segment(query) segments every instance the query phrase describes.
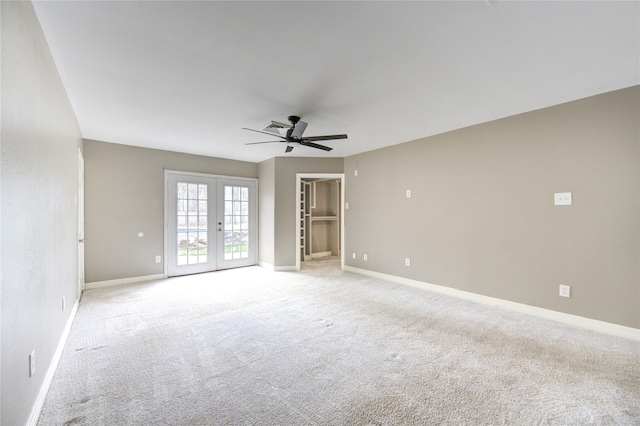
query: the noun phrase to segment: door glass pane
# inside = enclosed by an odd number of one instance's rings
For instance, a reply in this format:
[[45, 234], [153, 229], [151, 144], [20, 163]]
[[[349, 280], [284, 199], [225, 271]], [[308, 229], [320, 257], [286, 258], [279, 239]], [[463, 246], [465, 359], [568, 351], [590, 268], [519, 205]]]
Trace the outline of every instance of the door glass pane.
[[247, 228], [249, 222], [248, 218], [249, 212], [248, 204], [249, 194], [249, 187], [226, 185], [224, 187], [224, 217], [224, 260], [249, 258], [249, 233], [242, 230]]
[[207, 233], [207, 185], [203, 184], [184, 182], [177, 182], [176, 192], [177, 196], [177, 254], [177, 266], [207, 263], [208, 238]]
[[180, 266], [187, 264], [187, 260], [186, 251], [188, 248], [188, 239], [187, 232], [178, 232], [177, 239], [177, 252], [178, 250], [177, 264]]
[[186, 199], [187, 197], [187, 184], [185, 183], [179, 182], [181, 183], [177, 183], [177, 191], [178, 199]]

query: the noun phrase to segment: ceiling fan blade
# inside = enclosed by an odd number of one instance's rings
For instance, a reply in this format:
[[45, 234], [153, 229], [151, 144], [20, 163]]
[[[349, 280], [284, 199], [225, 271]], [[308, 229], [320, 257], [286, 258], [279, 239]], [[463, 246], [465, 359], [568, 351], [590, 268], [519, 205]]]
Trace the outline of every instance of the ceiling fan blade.
[[289, 145], [287, 145], [285, 152], [286, 153], [287, 153], [291, 152], [294, 148], [293, 146]]
[[306, 122], [298, 121], [294, 126], [287, 134], [287, 138], [288, 137], [295, 139], [301, 139], [304, 132], [308, 124]]
[[343, 139], [347, 139], [347, 135], [345, 134], [339, 134], [337, 135], [314, 136], [311, 136], [303, 138], [304, 141], [317, 141], [330, 140]]
[[268, 143], [276, 143], [285, 142], [283, 141], [265, 141], [261, 142], [257, 142], [249, 143], [245, 143], [245, 145], [263, 144]]
[[242, 128], [243, 130], [247, 130], [263, 134], [267, 134], [267, 135], [279, 137], [284, 140], [286, 140], [286, 138], [284, 136], [276, 135], [273, 133], [263, 131], [252, 129], [246, 128]]
[[300, 143], [301, 145], [319, 149], [327, 151], [331, 151], [333, 148], [322, 145], [317, 144], [312, 142], [302, 141]]

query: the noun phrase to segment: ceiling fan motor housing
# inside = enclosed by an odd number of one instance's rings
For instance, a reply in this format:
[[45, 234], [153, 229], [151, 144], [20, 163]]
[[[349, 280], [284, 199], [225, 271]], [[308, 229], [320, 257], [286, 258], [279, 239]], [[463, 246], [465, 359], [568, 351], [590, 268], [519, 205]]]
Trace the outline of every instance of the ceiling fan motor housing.
[[293, 125], [295, 126], [300, 120], [300, 118], [301, 117], [292, 115], [288, 117], [288, 121]]

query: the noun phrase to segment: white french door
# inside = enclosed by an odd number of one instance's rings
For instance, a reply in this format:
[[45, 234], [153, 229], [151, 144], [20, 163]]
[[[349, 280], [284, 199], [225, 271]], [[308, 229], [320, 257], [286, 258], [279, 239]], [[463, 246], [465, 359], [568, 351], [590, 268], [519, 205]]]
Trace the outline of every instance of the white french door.
[[167, 276], [177, 276], [237, 267], [255, 265], [257, 261], [257, 187], [255, 179], [245, 179], [221, 177], [211, 175], [165, 171], [166, 186], [165, 191], [165, 255]]
[[255, 188], [255, 182], [219, 178], [217, 181], [219, 198], [217, 220], [216, 224], [219, 237], [217, 255], [217, 269], [224, 269], [243, 266], [253, 265], [257, 264], [257, 221], [256, 212], [257, 196]]

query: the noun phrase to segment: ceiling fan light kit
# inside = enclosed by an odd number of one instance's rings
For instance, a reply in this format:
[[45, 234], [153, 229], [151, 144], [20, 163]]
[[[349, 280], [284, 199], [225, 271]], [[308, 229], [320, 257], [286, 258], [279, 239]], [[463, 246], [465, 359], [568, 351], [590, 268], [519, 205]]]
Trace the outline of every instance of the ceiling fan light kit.
[[242, 129], [265, 134], [274, 135], [280, 138], [281, 140], [248, 143], [244, 145], [250, 145], [268, 143], [283, 142], [288, 143], [284, 153], [290, 153], [294, 148], [291, 144], [297, 144], [326, 151], [330, 151], [334, 148], [314, 143], [316, 141], [321, 141], [343, 139], [347, 139], [347, 134], [302, 137], [308, 124], [300, 120], [300, 116], [289, 116], [288, 119], [291, 125], [271, 120], [262, 130], [258, 130], [246, 128]]

